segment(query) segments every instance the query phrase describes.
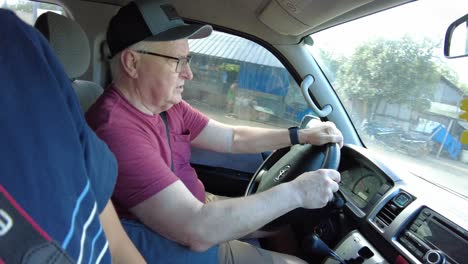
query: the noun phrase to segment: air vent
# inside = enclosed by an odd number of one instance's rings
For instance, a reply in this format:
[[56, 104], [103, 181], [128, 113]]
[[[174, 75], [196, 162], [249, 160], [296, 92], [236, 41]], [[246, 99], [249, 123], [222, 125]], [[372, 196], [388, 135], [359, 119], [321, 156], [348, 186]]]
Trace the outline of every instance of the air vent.
[[393, 205], [393, 201], [389, 201], [382, 209], [377, 215], [377, 217], [381, 222], [385, 224], [385, 226], [389, 226], [391, 223], [402, 210], [402, 208], [397, 207], [394, 203]]
[[401, 192], [384, 206], [376, 216], [375, 222], [379, 228], [383, 229], [389, 226], [393, 221], [405, 207], [411, 203], [414, 199], [409, 193]]

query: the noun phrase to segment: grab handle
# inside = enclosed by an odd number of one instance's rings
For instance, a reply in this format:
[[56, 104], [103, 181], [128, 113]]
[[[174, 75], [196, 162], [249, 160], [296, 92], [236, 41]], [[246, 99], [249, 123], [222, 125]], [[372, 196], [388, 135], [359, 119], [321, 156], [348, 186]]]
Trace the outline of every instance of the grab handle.
[[325, 117], [329, 115], [332, 111], [332, 106], [328, 104], [323, 107], [323, 109], [319, 109], [315, 104], [311, 98], [308, 92], [309, 87], [313, 84], [314, 80], [314, 79], [311, 75], [307, 75], [301, 83], [301, 91], [309, 106], [319, 117]]

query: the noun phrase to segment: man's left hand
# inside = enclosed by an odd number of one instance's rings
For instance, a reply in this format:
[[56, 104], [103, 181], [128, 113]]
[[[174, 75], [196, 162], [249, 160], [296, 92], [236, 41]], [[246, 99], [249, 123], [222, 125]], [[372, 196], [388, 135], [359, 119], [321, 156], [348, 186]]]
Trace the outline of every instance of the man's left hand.
[[298, 130], [299, 142], [303, 144], [322, 145], [331, 142], [338, 143], [342, 148], [343, 144], [343, 136], [341, 132], [337, 128], [334, 123], [328, 121], [324, 122], [317, 120], [318, 121], [313, 121], [313, 123], [310, 127]]

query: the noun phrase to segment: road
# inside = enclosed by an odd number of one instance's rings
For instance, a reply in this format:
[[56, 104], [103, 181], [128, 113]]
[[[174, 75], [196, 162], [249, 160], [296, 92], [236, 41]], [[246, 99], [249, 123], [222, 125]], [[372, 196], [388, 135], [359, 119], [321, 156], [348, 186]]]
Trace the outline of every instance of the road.
[[377, 144], [367, 144], [368, 149], [386, 164], [399, 169], [405, 169], [429, 181], [437, 183], [468, 197], [468, 164], [458, 161], [442, 157], [437, 158], [433, 155], [429, 155], [425, 157], [413, 157], [392, 149], [386, 148]]

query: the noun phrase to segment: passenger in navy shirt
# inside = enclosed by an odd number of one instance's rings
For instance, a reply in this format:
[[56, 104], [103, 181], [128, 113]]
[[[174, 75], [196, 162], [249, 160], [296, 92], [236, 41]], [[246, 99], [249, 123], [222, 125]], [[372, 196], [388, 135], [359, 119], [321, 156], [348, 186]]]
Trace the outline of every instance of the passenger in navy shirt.
[[121, 226], [110, 199], [115, 183], [117, 172], [116, 160], [105, 144], [90, 130], [84, 119], [70, 81], [66, 75], [63, 68], [40, 33], [20, 20], [10, 11], [0, 9], [0, 132], [0, 263], [16, 263], [22, 261], [26, 263], [109, 263], [113, 262], [136, 263], [145, 262], [130, 241]]

